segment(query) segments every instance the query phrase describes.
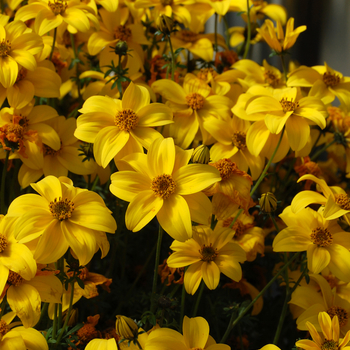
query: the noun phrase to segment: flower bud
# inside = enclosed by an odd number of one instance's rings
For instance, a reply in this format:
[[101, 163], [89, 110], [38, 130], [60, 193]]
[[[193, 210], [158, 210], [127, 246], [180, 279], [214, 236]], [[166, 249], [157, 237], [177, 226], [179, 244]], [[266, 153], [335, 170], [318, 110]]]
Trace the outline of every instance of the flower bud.
[[162, 14], [157, 18], [156, 23], [157, 29], [161, 32], [166, 35], [170, 35], [174, 28], [174, 23], [173, 19], [167, 16]]
[[122, 56], [126, 56], [128, 51], [128, 45], [125, 41], [121, 41], [121, 40], [117, 42], [114, 50], [115, 52], [115, 54]]
[[263, 194], [259, 200], [259, 204], [262, 212], [267, 213], [271, 213], [275, 211], [277, 207], [277, 200], [274, 194], [270, 192], [268, 192]]
[[210, 151], [208, 147], [204, 145], [199, 145], [194, 151], [192, 157], [192, 162], [195, 163], [204, 164], [208, 164], [210, 161]]
[[128, 340], [132, 340], [138, 337], [138, 327], [136, 323], [130, 318], [125, 316], [120, 315], [116, 315], [116, 333], [121, 337], [124, 339]]

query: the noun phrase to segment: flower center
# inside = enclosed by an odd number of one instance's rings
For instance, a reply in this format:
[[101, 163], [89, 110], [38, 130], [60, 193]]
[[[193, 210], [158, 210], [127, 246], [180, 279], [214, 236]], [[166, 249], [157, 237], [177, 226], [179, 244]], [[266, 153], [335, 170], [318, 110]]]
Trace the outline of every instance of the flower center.
[[131, 109], [125, 109], [119, 112], [118, 112], [114, 119], [114, 122], [117, 127], [121, 130], [128, 131], [128, 132], [136, 127], [138, 123], [138, 118], [134, 111]]
[[25, 78], [27, 74], [27, 69], [26, 69], [22, 67], [19, 71], [17, 77], [16, 82], [20, 81], [24, 79], [25, 79]]
[[60, 152], [62, 148], [62, 141], [61, 143], [61, 147], [60, 149], [56, 151], [50, 147], [45, 144], [43, 144], [43, 152], [44, 156], [50, 155], [51, 156], [55, 156], [60, 153]]
[[195, 42], [197, 39], [198, 35], [195, 33], [191, 31], [187, 30], [182, 30], [181, 33], [181, 39], [186, 42]]
[[333, 242], [333, 238], [332, 234], [328, 231], [328, 229], [320, 227], [316, 227], [318, 228], [312, 230], [311, 237], [311, 241], [318, 246], [325, 247], [326, 247], [332, 244]]
[[235, 170], [236, 166], [230, 159], [222, 159], [215, 163], [211, 163], [210, 165], [214, 166], [220, 173], [220, 175], [223, 181], [228, 179], [231, 177]]
[[264, 76], [266, 83], [267, 83], [271, 86], [275, 86], [279, 84], [280, 79], [272, 72], [268, 70], [269, 71], [265, 71]]
[[71, 217], [72, 213], [74, 210], [74, 203], [66, 198], [63, 201], [60, 196], [59, 199], [55, 198], [53, 202], [52, 200], [49, 205], [49, 209], [51, 213], [54, 217], [60, 221], [62, 221]]
[[0, 320], [0, 342], [2, 338], [9, 330], [7, 323], [3, 320]]
[[203, 107], [205, 100], [205, 98], [200, 94], [196, 93], [192, 93], [186, 96], [187, 105], [194, 110], [199, 110]]
[[237, 148], [241, 150], [245, 150], [247, 148], [246, 141], [246, 133], [242, 131], [235, 131], [232, 137], [232, 144], [237, 147]]
[[332, 87], [338, 85], [340, 82], [340, 77], [336, 74], [334, 74], [326, 72], [323, 75], [323, 81], [326, 85], [328, 88], [329, 86]]
[[14, 286], [18, 286], [22, 284], [24, 280], [20, 275], [10, 270], [9, 273], [8, 280], [7, 278], [7, 283]]
[[114, 35], [115, 39], [118, 39], [122, 41], [126, 41], [130, 38], [132, 34], [131, 30], [124, 25], [119, 25], [116, 29]]
[[335, 203], [339, 205], [343, 210], [350, 210], [350, 203], [349, 196], [346, 194], [335, 194]]
[[6, 248], [8, 244], [8, 242], [6, 236], [5, 236], [2, 234], [0, 234], [0, 253], [2, 253]]
[[338, 344], [338, 342], [334, 340], [325, 340], [321, 346], [321, 350], [337, 350], [339, 349]]
[[[235, 232], [234, 238], [238, 238], [244, 235], [245, 230], [246, 230], [245, 226], [242, 222], [241, 220], [237, 220], [234, 224], [232, 228]], [[233, 218], [230, 218], [230, 223], [232, 222]]]
[[151, 188], [156, 196], [165, 199], [175, 192], [176, 186], [176, 184], [171, 175], [165, 174], [157, 176], [153, 179], [151, 184]]
[[332, 306], [326, 311], [331, 318], [332, 318], [336, 315], [338, 316], [339, 322], [339, 326], [342, 327], [346, 325], [348, 320], [348, 314], [346, 310], [340, 307], [336, 306]]
[[331, 288], [332, 290], [335, 286], [336, 288], [338, 284], [336, 277], [332, 276], [334, 275], [329, 275], [327, 276], [323, 276], [327, 281]]
[[164, 7], [170, 5], [170, 7], [173, 3], [173, 0], [160, 0], [161, 3]]
[[24, 146], [23, 141], [24, 133], [24, 129], [21, 125], [17, 124], [9, 123], [0, 128], [0, 142], [5, 149], [14, 151], [22, 149]]
[[217, 256], [218, 256], [217, 249], [212, 247], [212, 243], [211, 242], [209, 246], [203, 245], [199, 252], [201, 256], [201, 260], [204, 261], [214, 261]]
[[289, 112], [294, 112], [298, 107], [299, 109], [299, 103], [297, 102], [293, 102], [291, 98], [291, 101], [288, 101], [287, 98], [282, 98], [280, 101], [281, 107], [282, 105], [283, 111], [284, 113]]
[[2, 39], [2, 41], [0, 43], [0, 57], [7, 57], [9, 54], [11, 50], [11, 44], [9, 40]]
[[48, 3], [48, 5], [55, 16], [59, 15], [63, 15], [67, 7], [68, 6], [66, 1], [60, 0], [54, 0], [53, 4], [50, 0]]
[[207, 81], [209, 72], [212, 76], [213, 77], [215, 77], [219, 74], [212, 68], [202, 68], [197, 75], [198, 78], [202, 80]]

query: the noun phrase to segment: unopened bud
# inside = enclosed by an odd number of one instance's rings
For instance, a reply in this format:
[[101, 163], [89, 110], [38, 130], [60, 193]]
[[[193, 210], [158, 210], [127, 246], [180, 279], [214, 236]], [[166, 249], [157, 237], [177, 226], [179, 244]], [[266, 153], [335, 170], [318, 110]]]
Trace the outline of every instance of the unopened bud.
[[116, 332], [119, 336], [123, 338], [123, 339], [130, 340], [137, 338], [138, 334], [138, 327], [136, 323], [130, 318], [125, 316], [120, 315], [116, 315]]
[[116, 54], [122, 56], [126, 56], [128, 51], [128, 45], [125, 41], [121, 41], [121, 40], [117, 42], [114, 50]]
[[262, 212], [266, 213], [270, 213], [275, 212], [275, 211], [277, 207], [277, 200], [275, 196], [272, 192], [268, 192], [263, 194], [259, 200], [259, 204]]
[[161, 32], [166, 35], [170, 35], [174, 28], [174, 23], [173, 19], [167, 16], [162, 14], [157, 18], [156, 23], [157, 29]]
[[195, 163], [204, 164], [208, 164], [210, 161], [210, 151], [208, 147], [204, 145], [199, 145], [194, 151], [192, 157], [192, 162]]

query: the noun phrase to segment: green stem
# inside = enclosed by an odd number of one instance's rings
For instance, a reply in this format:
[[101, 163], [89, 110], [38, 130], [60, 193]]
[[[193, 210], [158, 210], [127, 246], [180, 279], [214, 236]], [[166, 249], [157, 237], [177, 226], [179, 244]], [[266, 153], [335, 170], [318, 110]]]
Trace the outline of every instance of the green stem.
[[57, 316], [58, 304], [56, 303], [55, 302], [54, 313], [53, 327], [52, 334], [52, 339], [56, 339], [57, 331]]
[[74, 279], [71, 283], [70, 281], [71, 291], [69, 305], [69, 307], [66, 316], [65, 321], [58, 338], [56, 343], [58, 346], [64, 334], [68, 324], [72, 308], [73, 304], [74, 290], [74, 281], [75, 281]]
[[226, 16], [226, 14], [223, 18], [225, 27], [225, 42], [227, 46], [228, 50], [230, 46], [229, 43], [229, 27], [228, 22]]
[[276, 274], [254, 299], [252, 301], [239, 315], [233, 322], [232, 320], [232, 316], [230, 323], [229, 323], [225, 333], [220, 342], [221, 343], [225, 343], [225, 342], [231, 331], [235, 326], [246, 314], [254, 305], [256, 302], [265, 292], [274, 282], [278, 277], [280, 275], [291, 265], [293, 261], [297, 259], [298, 256], [299, 258], [300, 253], [301, 252], [299, 252], [292, 257]]
[[[180, 329], [182, 329], [183, 320], [184, 316], [185, 304], [186, 291], [184, 283], [182, 286], [181, 302], [180, 313], [180, 319], [179, 321]], [[185, 273], [187, 269], [188, 268], [185, 268]]]
[[218, 15], [219, 14], [215, 13], [215, 22], [214, 26], [215, 34], [214, 33], [215, 37], [214, 51], [217, 53], [218, 49], [218, 45], [217, 32], [218, 19]]
[[196, 317], [198, 310], [199, 304], [201, 300], [203, 293], [205, 285], [204, 281], [202, 279], [198, 295], [197, 296], [195, 304], [192, 315], [194, 315], [191, 317]]
[[93, 182], [90, 190], [93, 191], [94, 191], [95, 188], [98, 182], [99, 178], [99, 177], [96, 173], [96, 176]]
[[142, 348], [138, 340], [136, 339], [135, 338], [136, 343], [140, 350], [141, 349], [142, 350]]
[[171, 57], [172, 62], [171, 69], [171, 78], [174, 82], [175, 80], [174, 81], [175, 65], [175, 55], [173, 49], [172, 43], [171, 42], [170, 35], [168, 35], [168, 37], [167, 35], [168, 41], [170, 48], [171, 55], [172, 59]]
[[285, 82], [287, 82], [288, 77], [288, 73], [285, 62], [284, 56], [282, 53], [280, 56], [281, 58], [282, 66], [285, 78]]
[[52, 46], [51, 51], [49, 56], [49, 60], [52, 61], [52, 57], [54, 52], [55, 45], [57, 33], [57, 28], [55, 28], [54, 31]]
[[42, 325], [41, 324], [46, 316], [47, 316], [47, 312], [49, 304], [48, 302], [45, 302], [42, 307], [41, 309], [41, 313], [39, 321], [37, 323], [34, 328], [37, 329], [46, 328]]
[[280, 138], [274, 151], [268, 162], [265, 167], [262, 173], [257, 181], [254, 186], [250, 193], [250, 196], [252, 196], [255, 192], [258, 187], [265, 177], [266, 174], [276, 154], [282, 140], [284, 132], [284, 128], [283, 127]]
[[78, 54], [75, 45], [74, 35], [71, 33], [70, 32], [70, 36], [71, 44], [73, 49], [74, 55], [75, 60], [76, 60], [75, 64], [76, 70], [76, 83], [78, 91], [79, 98], [80, 102], [82, 98], [80, 86], [79, 71], [78, 64], [77, 59], [78, 61]]
[[271, 214], [270, 212], [269, 215], [269, 216], [274, 225], [275, 228], [278, 234], [279, 230], [279, 229], [275, 220], [275, 219]]
[[333, 141], [332, 141], [328, 144], [323, 147], [318, 151], [311, 157], [311, 161], [313, 161], [319, 157], [319, 155], [320, 155], [328, 148], [336, 142], [335, 138]]
[[154, 272], [153, 279], [152, 293], [151, 302], [151, 312], [154, 313], [156, 308], [155, 297], [157, 288], [158, 272], [158, 268], [159, 264], [161, 247], [163, 231], [163, 230], [160, 224], [159, 226], [159, 230], [158, 235], [157, 246], [156, 255]]
[[0, 209], [0, 213], [4, 214], [5, 216], [7, 209], [6, 211], [5, 200], [5, 186], [7, 171], [9, 155], [10, 151], [8, 149], [6, 152], [6, 155], [3, 167], [1, 182], [1, 189], [0, 194], [1, 192]]
[[243, 211], [243, 209], [240, 209], [233, 220], [229, 226], [229, 228], [233, 229], [232, 228], [233, 226], [240, 215]]
[[250, 11], [249, 0], [247, 0], [247, 30], [248, 28], [247, 35], [245, 49], [244, 54], [242, 58], [243, 59], [245, 59], [247, 56], [249, 51], [251, 38], [251, 26], [250, 15]]

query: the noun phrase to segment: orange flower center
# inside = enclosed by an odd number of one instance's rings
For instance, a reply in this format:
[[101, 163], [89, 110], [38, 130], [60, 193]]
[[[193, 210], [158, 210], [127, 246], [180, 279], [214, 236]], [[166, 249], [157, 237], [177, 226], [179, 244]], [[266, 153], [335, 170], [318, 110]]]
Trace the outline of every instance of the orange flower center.
[[126, 131], [128, 132], [136, 127], [138, 123], [138, 118], [135, 112], [131, 109], [125, 109], [119, 112], [118, 112], [114, 119], [114, 122], [117, 127], [121, 130]]
[[328, 87], [332, 87], [338, 85], [340, 82], [340, 77], [336, 74], [334, 74], [326, 72], [323, 75], [323, 81], [327, 86]]
[[186, 42], [195, 42], [197, 40], [198, 34], [195, 33], [191, 31], [187, 30], [182, 30], [181, 33], [181, 39]]
[[214, 166], [220, 173], [220, 175], [223, 181], [228, 179], [232, 176], [235, 171], [236, 167], [235, 163], [234, 163], [229, 159], [222, 159], [215, 163], [211, 163], [210, 165]]
[[280, 79], [272, 72], [268, 70], [266, 72], [265, 70], [264, 76], [266, 83], [267, 83], [272, 86], [275, 86], [279, 84]]
[[8, 244], [8, 242], [6, 236], [5, 236], [2, 234], [0, 234], [0, 253], [2, 253], [6, 248]]
[[62, 141], [61, 143], [61, 147], [60, 149], [56, 151], [50, 147], [45, 144], [43, 144], [43, 152], [44, 156], [50, 155], [51, 156], [55, 156], [60, 153], [60, 152], [62, 148]]
[[293, 113], [298, 107], [299, 109], [299, 103], [297, 102], [293, 102], [293, 99], [290, 100], [292, 101], [288, 101], [287, 98], [282, 98], [280, 101], [281, 107], [282, 105], [283, 111], [284, 113], [292, 111]]
[[48, 3], [48, 5], [55, 16], [59, 15], [63, 15], [65, 11], [68, 6], [66, 1], [60, 0], [54, 0], [53, 4], [50, 0]]
[[188, 95], [187, 94], [186, 99], [187, 105], [194, 110], [199, 110], [204, 106], [205, 98], [200, 94], [196, 93], [192, 93]]
[[217, 249], [212, 247], [212, 243], [211, 242], [209, 246], [203, 245], [199, 252], [201, 256], [201, 260], [204, 261], [214, 261], [215, 259], [218, 255]]
[[338, 284], [336, 277], [332, 276], [334, 275], [329, 275], [327, 276], [323, 276], [327, 281], [331, 288], [332, 290], [335, 286], [336, 288]]
[[10, 270], [9, 273], [8, 280], [7, 278], [7, 283], [14, 286], [18, 286], [22, 284], [24, 280], [19, 274], [14, 272]]
[[[241, 220], [237, 220], [234, 224], [232, 228], [235, 232], [234, 238], [238, 238], [245, 234], [244, 233], [246, 229], [245, 225], [243, 224]], [[230, 223], [232, 222], [233, 218], [230, 218]], [[229, 223], [228, 227], [230, 225]]]
[[176, 186], [176, 184], [171, 175], [165, 174], [157, 176], [153, 179], [151, 184], [151, 188], [156, 196], [165, 199], [175, 192]]
[[312, 230], [311, 237], [311, 241], [318, 246], [325, 247], [326, 247], [332, 244], [333, 242], [333, 238], [332, 234], [328, 231], [328, 229], [320, 227], [316, 227], [318, 228]]
[[9, 330], [7, 323], [3, 320], [0, 320], [0, 342], [2, 338]]
[[218, 75], [218, 73], [212, 68], [202, 68], [197, 75], [198, 78], [205, 81], [208, 79], [208, 75], [209, 73], [214, 77]]
[[321, 350], [337, 350], [339, 349], [338, 342], [334, 340], [326, 340], [322, 343], [321, 348]]
[[332, 306], [326, 311], [331, 318], [332, 318], [336, 315], [338, 316], [339, 322], [339, 326], [342, 327], [346, 325], [348, 320], [348, 314], [346, 310], [340, 307], [336, 306]]
[[52, 200], [49, 205], [49, 209], [51, 213], [54, 217], [60, 221], [62, 221], [71, 217], [72, 213], [74, 210], [74, 203], [66, 198], [63, 201], [60, 196], [59, 199], [55, 198], [53, 202]]
[[25, 78], [27, 74], [27, 69], [26, 69], [22, 67], [19, 71], [17, 77], [16, 82], [20, 81], [24, 79], [25, 79]]
[[114, 35], [115, 39], [118, 39], [122, 41], [126, 41], [130, 38], [132, 34], [131, 30], [124, 25], [119, 25], [116, 29]]
[[343, 210], [350, 210], [350, 203], [349, 196], [346, 194], [335, 194], [335, 203], [339, 205]]
[[11, 44], [9, 40], [2, 39], [2, 41], [0, 43], [0, 57], [7, 57], [9, 54], [11, 50]]
[[247, 148], [246, 141], [246, 133], [242, 131], [235, 131], [232, 137], [232, 144], [236, 147], [241, 150], [245, 150]]
[[173, 5], [173, 0], [160, 0], [161, 3], [164, 7], [170, 5], [170, 6]]

